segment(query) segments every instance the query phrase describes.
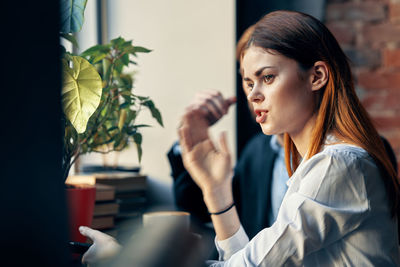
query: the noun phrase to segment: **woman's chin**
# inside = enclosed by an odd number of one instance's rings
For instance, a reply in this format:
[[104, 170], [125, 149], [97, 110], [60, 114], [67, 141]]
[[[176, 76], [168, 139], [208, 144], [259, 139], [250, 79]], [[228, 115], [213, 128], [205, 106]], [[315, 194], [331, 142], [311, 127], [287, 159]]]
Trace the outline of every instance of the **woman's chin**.
[[277, 131], [275, 131], [266, 125], [264, 125], [260, 124], [262, 132], [266, 135], [272, 135], [277, 134]]

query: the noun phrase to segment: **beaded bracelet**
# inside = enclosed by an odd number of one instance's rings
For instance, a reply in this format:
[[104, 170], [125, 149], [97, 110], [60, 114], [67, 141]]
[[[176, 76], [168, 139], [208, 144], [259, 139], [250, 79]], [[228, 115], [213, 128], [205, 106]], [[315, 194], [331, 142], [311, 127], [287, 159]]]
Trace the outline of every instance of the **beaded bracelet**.
[[225, 209], [221, 211], [217, 212], [208, 212], [210, 216], [211, 215], [219, 215], [224, 213], [228, 211], [235, 206], [235, 205], [234, 201], [232, 204]]

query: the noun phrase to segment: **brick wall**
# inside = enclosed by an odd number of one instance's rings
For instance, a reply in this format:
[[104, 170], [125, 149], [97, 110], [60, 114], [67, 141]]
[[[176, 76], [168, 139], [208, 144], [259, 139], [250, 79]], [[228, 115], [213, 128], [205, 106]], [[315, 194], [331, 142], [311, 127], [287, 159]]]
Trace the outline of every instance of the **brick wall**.
[[399, 168], [400, 166], [400, 0], [327, 0], [325, 24], [333, 33], [352, 62], [357, 92], [365, 107], [371, 116], [380, 134], [387, 138], [391, 144], [396, 154]]

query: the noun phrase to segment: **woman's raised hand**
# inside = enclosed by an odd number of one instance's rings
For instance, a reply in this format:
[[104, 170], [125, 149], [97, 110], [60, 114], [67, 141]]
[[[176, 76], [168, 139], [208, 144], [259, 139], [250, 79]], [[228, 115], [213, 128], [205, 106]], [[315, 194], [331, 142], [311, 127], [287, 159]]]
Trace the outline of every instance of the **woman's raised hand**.
[[208, 132], [209, 122], [203, 108], [197, 107], [193, 107], [188, 109], [183, 117], [178, 131], [182, 152], [183, 163], [195, 182], [201, 189], [205, 198], [213, 199], [212, 207], [218, 209], [227, 205], [225, 202], [230, 202], [231, 196], [231, 181], [233, 173], [232, 171], [231, 158], [226, 139], [226, 134], [221, 134], [219, 142], [219, 148], [216, 147], [210, 138]]

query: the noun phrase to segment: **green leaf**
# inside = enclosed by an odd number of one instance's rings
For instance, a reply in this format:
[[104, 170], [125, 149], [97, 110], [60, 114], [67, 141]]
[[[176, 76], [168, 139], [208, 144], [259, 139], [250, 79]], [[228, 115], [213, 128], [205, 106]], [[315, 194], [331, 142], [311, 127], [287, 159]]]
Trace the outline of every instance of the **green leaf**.
[[133, 139], [135, 143], [141, 145], [142, 143], [142, 137], [141, 133], [137, 132], [137, 134], [136, 132], [134, 136], [133, 134]]
[[[86, 129], [88, 121], [91, 116], [96, 110], [100, 102], [102, 91], [102, 82], [100, 76], [96, 70], [88, 61], [81, 57], [77, 56], [70, 56], [71, 61], [63, 59], [63, 80], [62, 97], [63, 109], [66, 116], [78, 133], [83, 133]], [[70, 62], [72, 67], [68, 66]]]
[[125, 102], [121, 104], [120, 107], [121, 109], [129, 107], [130, 103], [131, 102]]
[[121, 58], [121, 62], [126, 66], [130, 65], [129, 64], [129, 54], [124, 54]]
[[138, 124], [140, 125], [136, 125], [133, 127], [138, 128], [151, 127], [151, 125], [143, 124]]
[[139, 133], [137, 132], [132, 136], [134, 141], [136, 145], [138, 156], [139, 162], [141, 161], [142, 155], [142, 146], [141, 148], [142, 140], [142, 135]]
[[134, 46], [134, 52], [147, 53], [151, 52], [153, 50], [150, 50], [144, 47], [138, 46]]
[[119, 129], [118, 126], [112, 126], [112, 127], [107, 129], [107, 132], [111, 132], [115, 130]]
[[136, 53], [148, 53], [152, 51], [153, 50], [150, 50], [146, 48], [139, 46], [131, 46], [124, 50], [127, 52], [133, 55], [134, 56], [136, 56]]
[[128, 110], [127, 113], [128, 113], [127, 116], [127, 121], [129, 121], [129, 122], [136, 119], [137, 113], [137, 111], [133, 110]]
[[160, 111], [156, 108], [153, 102], [154, 101], [149, 100], [145, 102], [142, 104], [146, 106], [150, 109], [152, 117], [156, 119], [159, 124], [163, 127], [163, 123], [162, 118]]
[[82, 144], [80, 147], [81, 153], [87, 153], [88, 151], [88, 145], [86, 144]]
[[116, 61], [115, 59], [114, 65], [114, 69], [118, 74], [119, 76], [120, 72], [121, 74], [124, 67], [124, 65], [122, 61], [120, 60], [122, 59], [117, 59]]
[[63, 33], [62, 35], [61, 33], [61, 37], [62, 37], [72, 43], [75, 47], [79, 48], [79, 46], [75, 37], [76, 36], [74, 36], [71, 34], [67, 34]]
[[134, 135], [137, 131], [137, 129], [135, 127], [131, 126], [129, 127], [128, 127], [126, 131], [128, 135]]
[[119, 47], [124, 46], [122, 45], [126, 42], [125, 41], [122, 37], [117, 37], [119, 38], [116, 38], [110, 41], [111, 45], [114, 47]]
[[118, 124], [118, 127], [120, 131], [121, 131], [125, 123], [127, 116], [127, 110], [123, 109], [122, 109], [120, 113]]
[[146, 97], [135, 95], [134, 94], [132, 95], [142, 101], [146, 101], [150, 98], [148, 97]]
[[112, 68], [112, 64], [107, 60], [103, 60], [102, 62], [103, 72], [103, 79], [106, 81], [108, 81], [110, 77]]
[[130, 41], [126, 41], [118, 48], [122, 49], [120, 50], [124, 52], [128, 52], [128, 51], [132, 46], [132, 40], [128, 40]]
[[122, 135], [118, 135], [114, 140], [113, 146], [115, 150], [116, 148], [117, 150], [117, 148], [120, 144], [122, 140]]
[[96, 45], [89, 48], [83, 52], [81, 54], [82, 57], [91, 56], [96, 56], [100, 54], [105, 54], [109, 53], [110, 49], [110, 46], [108, 45]]
[[95, 56], [93, 60], [92, 61], [93, 65], [94, 64], [105, 58], [107, 55], [108, 54], [100, 54], [96, 56]]
[[96, 45], [89, 48], [83, 52], [81, 54], [82, 57], [88, 58], [89, 61], [93, 64], [94, 64], [102, 60], [108, 56], [110, 52], [110, 46], [108, 45]]
[[61, 0], [60, 6], [61, 10], [61, 33], [71, 33], [80, 31], [82, 27], [84, 19], [84, 11], [86, 6], [87, 0]]
[[129, 91], [123, 91], [119, 94], [122, 96], [129, 96], [130, 97], [131, 96], [131, 92]]

